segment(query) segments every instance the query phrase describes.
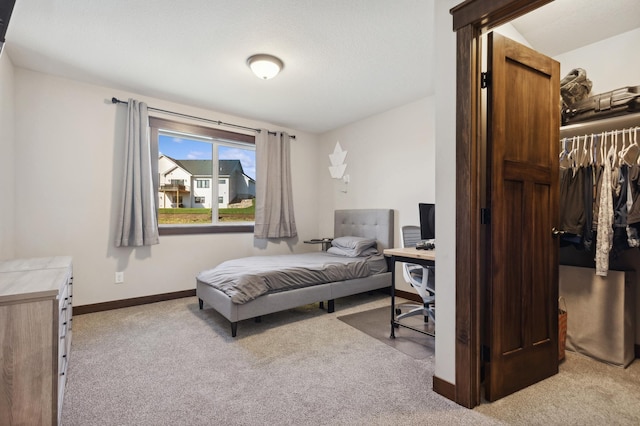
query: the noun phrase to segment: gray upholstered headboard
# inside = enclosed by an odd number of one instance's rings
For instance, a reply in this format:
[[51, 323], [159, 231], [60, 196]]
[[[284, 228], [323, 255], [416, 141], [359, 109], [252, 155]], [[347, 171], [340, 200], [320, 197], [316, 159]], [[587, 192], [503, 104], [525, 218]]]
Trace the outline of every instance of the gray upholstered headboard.
[[394, 241], [394, 211], [390, 209], [350, 209], [348, 210], [336, 210], [334, 218], [334, 237], [347, 236], [353, 236], [369, 238], [375, 238], [378, 242], [378, 249], [380, 250], [393, 247]]

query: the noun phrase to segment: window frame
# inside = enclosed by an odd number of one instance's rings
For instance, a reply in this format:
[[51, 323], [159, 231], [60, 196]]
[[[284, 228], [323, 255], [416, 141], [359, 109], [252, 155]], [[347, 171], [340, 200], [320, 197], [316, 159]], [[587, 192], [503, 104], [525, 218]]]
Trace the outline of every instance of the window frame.
[[210, 182], [208, 179], [196, 178], [196, 186], [197, 188], [206, 189], [211, 189]]
[[[255, 135], [232, 132], [204, 126], [189, 124], [157, 117], [150, 116], [149, 120], [151, 144], [155, 144], [156, 152], [158, 152], [158, 142], [160, 129], [210, 137], [216, 139], [222, 139], [226, 141], [255, 145]], [[229, 225], [211, 224], [209, 225], [158, 225], [158, 231], [160, 236], [167, 235], [181, 235], [204, 234], [227, 233], [254, 233], [254, 225], [243, 224], [241, 225]]]

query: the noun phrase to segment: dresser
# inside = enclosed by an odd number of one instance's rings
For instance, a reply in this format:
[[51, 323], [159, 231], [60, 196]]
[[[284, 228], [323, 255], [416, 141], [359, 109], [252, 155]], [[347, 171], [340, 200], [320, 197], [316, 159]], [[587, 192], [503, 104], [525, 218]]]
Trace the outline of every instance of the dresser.
[[58, 425], [60, 421], [72, 335], [72, 258], [67, 256], [0, 261], [0, 425]]

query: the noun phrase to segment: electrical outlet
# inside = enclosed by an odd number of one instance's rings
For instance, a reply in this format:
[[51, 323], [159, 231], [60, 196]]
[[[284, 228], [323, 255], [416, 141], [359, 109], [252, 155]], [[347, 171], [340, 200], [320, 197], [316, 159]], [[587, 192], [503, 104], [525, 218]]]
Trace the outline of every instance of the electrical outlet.
[[115, 282], [116, 284], [123, 283], [124, 281], [124, 272], [120, 271], [115, 273]]

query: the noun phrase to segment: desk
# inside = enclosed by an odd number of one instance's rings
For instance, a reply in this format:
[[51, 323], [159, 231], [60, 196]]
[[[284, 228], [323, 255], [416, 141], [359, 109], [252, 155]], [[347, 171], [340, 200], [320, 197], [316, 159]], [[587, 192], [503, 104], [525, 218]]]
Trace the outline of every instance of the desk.
[[434, 266], [436, 254], [434, 250], [419, 250], [414, 247], [407, 247], [405, 248], [395, 248], [385, 249], [383, 252], [385, 256], [390, 257], [391, 263], [391, 274], [392, 279], [391, 292], [391, 338], [395, 338], [395, 327], [400, 326], [433, 336], [433, 333], [418, 329], [398, 322], [395, 315], [395, 269], [396, 262], [403, 262], [417, 264], [424, 266]]

